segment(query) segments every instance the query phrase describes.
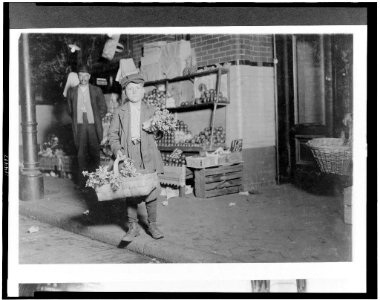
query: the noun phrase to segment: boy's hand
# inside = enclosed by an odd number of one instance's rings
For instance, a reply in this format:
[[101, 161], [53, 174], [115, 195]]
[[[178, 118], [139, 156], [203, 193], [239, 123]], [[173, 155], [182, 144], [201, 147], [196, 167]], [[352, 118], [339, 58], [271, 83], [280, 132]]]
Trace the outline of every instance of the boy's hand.
[[117, 158], [118, 160], [122, 160], [126, 158], [126, 157], [122, 152], [121, 150], [118, 150], [117, 154]]
[[146, 121], [142, 124], [142, 129], [146, 131], [148, 131], [150, 129], [151, 123], [151, 119], [150, 119]]

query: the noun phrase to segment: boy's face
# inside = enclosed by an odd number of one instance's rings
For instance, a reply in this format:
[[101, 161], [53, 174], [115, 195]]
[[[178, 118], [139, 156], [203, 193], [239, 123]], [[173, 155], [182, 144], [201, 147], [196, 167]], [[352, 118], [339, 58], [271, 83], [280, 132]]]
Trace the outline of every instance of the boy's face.
[[78, 73], [78, 74], [80, 85], [87, 85], [89, 82], [90, 76], [91, 78], [90, 74], [81, 72]]
[[140, 101], [143, 99], [145, 91], [143, 84], [139, 83], [134, 83], [132, 82], [128, 84], [125, 89], [125, 92], [127, 96], [130, 101], [135, 103]]

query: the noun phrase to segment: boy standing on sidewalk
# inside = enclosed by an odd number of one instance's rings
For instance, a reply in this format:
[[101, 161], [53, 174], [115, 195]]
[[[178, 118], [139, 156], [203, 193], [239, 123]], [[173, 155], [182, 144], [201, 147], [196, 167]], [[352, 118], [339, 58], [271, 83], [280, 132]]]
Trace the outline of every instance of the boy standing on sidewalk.
[[[154, 109], [141, 101], [145, 93], [143, 77], [139, 74], [132, 74], [121, 79], [120, 83], [127, 98], [127, 102], [118, 109], [115, 113], [112, 120], [109, 131], [109, 140], [112, 151], [117, 158], [127, 157], [133, 160], [136, 169], [150, 173], [157, 172], [158, 174], [163, 173], [163, 164], [161, 156], [154, 138], [154, 134], [147, 132], [143, 129], [143, 123], [151, 118], [154, 113]], [[126, 203], [127, 208], [128, 226], [128, 231], [121, 241], [130, 242], [135, 237], [139, 235], [139, 229], [137, 215], [137, 207], [139, 203], [145, 202], [148, 218], [148, 226], [147, 231], [155, 239], [163, 238], [163, 233], [157, 228], [157, 198], [160, 193], [160, 186], [158, 186], [146, 197], [139, 197], [128, 199]]]

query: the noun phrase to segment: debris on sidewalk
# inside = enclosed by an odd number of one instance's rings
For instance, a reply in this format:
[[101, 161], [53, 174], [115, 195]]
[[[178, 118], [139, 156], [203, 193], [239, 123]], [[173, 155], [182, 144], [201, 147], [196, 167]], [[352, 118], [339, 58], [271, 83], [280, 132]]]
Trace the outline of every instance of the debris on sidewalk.
[[258, 190], [254, 189], [252, 189], [247, 192], [250, 194], [261, 194]]
[[168, 200], [164, 200], [163, 202], [162, 200], [162, 205], [167, 206], [168, 206], [169, 203]]
[[167, 200], [174, 197], [179, 197], [179, 189], [175, 189], [168, 187], [166, 187], [166, 194]]
[[39, 231], [39, 227], [37, 226], [31, 226], [28, 230], [27, 232], [30, 233], [34, 233]]
[[242, 191], [244, 192], [239, 192], [239, 196], [240, 195], [248, 196], [249, 194], [249, 192], [247, 191]]
[[55, 172], [51, 171], [50, 174], [51, 177], [58, 177], [58, 176]]
[[91, 211], [87, 210], [82, 213], [82, 214], [87, 216], [87, 214], [88, 216], [90, 212]]
[[233, 202], [230, 202], [229, 205], [229, 207], [235, 206], [237, 204]]
[[192, 194], [193, 193], [193, 189], [190, 185], [186, 185], [185, 188], [185, 194], [187, 195], [188, 194]]
[[160, 263], [160, 261], [155, 258], [152, 258], [150, 262], [148, 263]]

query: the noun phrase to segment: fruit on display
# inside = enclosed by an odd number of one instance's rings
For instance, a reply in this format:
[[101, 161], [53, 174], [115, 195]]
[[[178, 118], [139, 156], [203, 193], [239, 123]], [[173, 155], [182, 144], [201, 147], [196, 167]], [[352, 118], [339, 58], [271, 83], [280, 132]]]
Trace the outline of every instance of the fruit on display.
[[[165, 91], [160, 91], [156, 89], [153, 89], [152, 91], [145, 93], [144, 98], [141, 100], [143, 101], [149, 105], [154, 106], [158, 108], [166, 108], [166, 98], [166, 94]], [[169, 98], [170, 96], [171, 95], [167, 95]]]
[[[162, 139], [158, 141], [158, 146], [173, 146], [192, 147], [209, 146], [211, 142], [211, 127], [206, 128], [196, 135], [192, 135], [188, 128], [187, 124], [180, 120], [177, 120], [176, 130], [173, 132], [169, 132], [164, 134]], [[226, 136], [225, 129], [221, 126], [214, 128], [213, 143], [214, 146], [225, 146]]]
[[152, 118], [144, 123], [143, 125], [143, 129], [149, 132], [158, 132], [160, 131], [164, 133], [170, 133], [174, 131], [176, 127], [177, 122], [174, 115], [170, 113], [167, 109], [156, 109]]
[[220, 91], [218, 95], [215, 89], [212, 89], [208, 90], [204, 90], [201, 94], [200, 98], [197, 98], [193, 101], [197, 104], [206, 103], [212, 103], [217, 101], [217, 99], [219, 103], [227, 103], [228, 101], [227, 97], [225, 97], [221, 91]]
[[215, 89], [212, 89], [203, 91], [202, 92], [200, 97], [190, 101], [185, 101], [181, 102], [180, 107], [196, 105], [207, 103], [214, 103], [218, 98], [218, 103], [228, 103], [228, 99], [224, 96], [222, 92], [219, 92], [219, 96], [217, 98], [217, 94]]
[[[186, 165], [186, 157], [182, 152], [181, 150], [177, 149], [176, 149], [171, 153], [161, 153], [161, 156], [165, 166], [176, 166], [180, 167], [181, 166]], [[177, 150], [181, 151], [179, 153], [175, 153], [176, 151]]]
[[55, 157], [56, 155], [56, 151], [58, 150], [62, 150], [62, 145], [59, 141], [59, 139], [55, 134], [51, 134], [47, 137], [47, 141], [43, 143], [40, 147], [40, 150], [38, 154], [43, 157]]
[[177, 120], [177, 122], [175, 126], [175, 130], [171, 132], [164, 132], [163, 138], [158, 141], [158, 145], [163, 146], [176, 146], [174, 145], [191, 146], [190, 142], [193, 136], [192, 135], [191, 131], [189, 131], [188, 126], [189, 125], [185, 124], [182, 120]]
[[[197, 135], [195, 135], [191, 141], [191, 143], [206, 145], [206, 146], [210, 145], [211, 141], [211, 131], [212, 131], [211, 127], [208, 127], [203, 130]], [[224, 145], [225, 143], [226, 136], [225, 129], [221, 126], [214, 128], [213, 139], [213, 145]]]

